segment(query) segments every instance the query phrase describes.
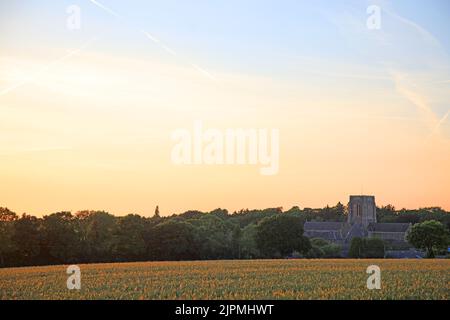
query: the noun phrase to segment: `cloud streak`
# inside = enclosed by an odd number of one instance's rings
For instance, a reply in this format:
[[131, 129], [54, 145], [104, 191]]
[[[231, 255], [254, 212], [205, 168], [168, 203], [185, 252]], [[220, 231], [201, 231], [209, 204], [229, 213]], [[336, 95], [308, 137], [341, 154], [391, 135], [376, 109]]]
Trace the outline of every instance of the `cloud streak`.
[[68, 53], [55, 60], [51, 61], [51, 62], [40, 67], [38, 71], [29, 75], [25, 76], [24, 79], [12, 85], [0, 90], [0, 97], [5, 95], [26, 84], [34, 81], [34, 78], [44, 73], [49, 70], [53, 66], [66, 60], [78, 54], [85, 49], [94, 42], [98, 38], [94, 37], [87, 41], [83, 45], [76, 49], [72, 50]]
[[[155, 36], [143, 29], [139, 29], [138, 31], [145, 35], [147, 38], [157, 45], [163, 50], [174, 57], [179, 56], [176, 51], [164, 43], [159, 39]], [[117, 12], [95, 0], [88, 0], [93, 4], [109, 14], [121, 20], [124, 20], [122, 16], [117, 13]], [[203, 68], [189, 61], [187, 63], [196, 70], [204, 76], [211, 80], [217, 80], [210, 73]]]

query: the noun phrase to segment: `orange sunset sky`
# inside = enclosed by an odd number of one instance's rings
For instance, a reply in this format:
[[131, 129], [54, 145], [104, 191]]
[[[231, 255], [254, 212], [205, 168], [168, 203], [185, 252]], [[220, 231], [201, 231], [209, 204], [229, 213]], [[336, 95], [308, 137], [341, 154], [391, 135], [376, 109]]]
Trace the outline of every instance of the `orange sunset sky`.
[[[366, 27], [368, 1], [342, 1], [338, 4], [287, 1], [275, 8], [272, 1], [236, 1], [187, 3], [99, 1], [5, 1], [0, 5], [0, 204], [18, 213], [25, 212], [39, 216], [62, 210], [105, 210], [117, 215], [132, 213], [152, 215], [157, 204], [164, 215], [195, 209], [201, 210], [282, 207], [320, 207], [348, 201], [349, 194], [375, 194], [377, 204], [411, 208], [438, 206], [450, 210], [450, 36], [450, 4], [446, 1], [407, 1], [375, 1], [382, 9], [380, 30], [371, 30]], [[192, 130], [195, 121], [202, 121], [205, 128], [257, 128], [278, 129], [280, 134], [279, 172], [266, 177], [259, 172], [260, 165], [176, 165], [171, 162], [172, 131], [182, 128]], [[67, 28], [67, 7], [73, 4], [80, 8], [81, 29]]]

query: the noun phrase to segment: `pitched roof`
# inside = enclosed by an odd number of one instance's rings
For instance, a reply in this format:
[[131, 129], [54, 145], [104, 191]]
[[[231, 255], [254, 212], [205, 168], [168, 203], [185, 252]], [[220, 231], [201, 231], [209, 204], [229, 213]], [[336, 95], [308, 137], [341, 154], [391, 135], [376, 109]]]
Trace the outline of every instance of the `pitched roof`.
[[305, 222], [304, 226], [304, 230], [312, 230], [335, 231], [339, 231], [343, 229], [346, 224], [345, 222]]
[[374, 232], [406, 232], [409, 228], [411, 224], [409, 223], [370, 223], [368, 226], [368, 230]]
[[327, 230], [321, 231], [313, 230], [309, 230], [304, 232], [305, 236], [309, 237], [310, 238], [320, 238], [325, 239], [331, 241], [342, 241], [345, 239], [341, 231], [331, 231]]
[[350, 240], [355, 237], [358, 237], [363, 238], [367, 237], [367, 231], [362, 224], [353, 224], [350, 229], [347, 236], [348, 240]]

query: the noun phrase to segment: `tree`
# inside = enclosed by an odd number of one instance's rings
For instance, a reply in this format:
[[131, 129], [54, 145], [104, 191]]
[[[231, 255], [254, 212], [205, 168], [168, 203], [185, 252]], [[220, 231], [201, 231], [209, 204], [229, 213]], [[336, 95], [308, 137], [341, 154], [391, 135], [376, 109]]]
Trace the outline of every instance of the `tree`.
[[368, 239], [364, 239], [363, 244], [363, 257], [366, 258], [384, 258], [385, 254], [385, 245], [383, 240], [376, 238], [372, 238]]
[[[82, 211], [73, 215], [69, 212], [60, 212], [39, 218], [24, 214], [20, 218], [12, 211], [0, 207], [0, 267], [50, 264], [153, 260], [234, 259], [277, 258], [291, 256], [318, 258], [336, 258], [341, 256], [341, 246], [319, 238], [308, 239], [303, 236], [303, 221], [341, 221], [345, 218], [346, 208], [339, 202], [336, 206], [320, 208], [302, 208], [295, 206], [286, 211], [276, 207], [260, 210], [241, 210], [229, 215], [227, 210], [219, 208], [210, 212], [190, 211], [177, 215], [159, 217], [159, 206], [155, 207], [155, 216], [145, 218], [134, 214], [123, 217], [116, 217], [104, 211]], [[432, 257], [448, 243], [450, 223], [450, 213], [438, 207], [431, 207], [412, 210], [402, 209], [397, 211], [393, 206], [385, 206], [377, 211], [380, 222], [408, 222], [417, 223], [408, 237], [411, 244], [404, 243], [409, 247], [413, 244], [417, 247], [427, 250], [428, 256]], [[355, 238], [350, 245], [349, 256], [356, 258], [384, 258], [385, 243], [379, 239], [367, 239]]]
[[381, 209], [392, 212], [395, 212], [395, 207], [393, 205], [389, 204], [386, 204], [388, 205], [382, 207]]
[[258, 247], [262, 254], [268, 257], [283, 257], [292, 254], [292, 252], [296, 251], [300, 253], [306, 253], [311, 247], [309, 239], [303, 236], [303, 221], [299, 218], [282, 214], [279, 214], [265, 219], [260, 222], [257, 227], [256, 242]]
[[241, 243], [242, 231], [239, 225], [235, 225], [232, 235], [232, 240], [234, 255], [235, 258], [236, 256], [239, 260], [241, 257]]
[[381, 239], [375, 238], [365, 239], [356, 237], [352, 239], [348, 255], [351, 258], [384, 258], [384, 243]]
[[428, 258], [434, 258], [436, 250], [442, 249], [446, 247], [449, 243], [449, 233], [443, 224], [439, 222], [434, 220], [430, 220], [414, 225], [410, 231], [407, 236], [407, 239], [414, 247], [426, 250]]
[[150, 258], [154, 260], [194, 260], [199, 258], [198, 251], [198, 247], [195, 240], [194, 233], [194, 227], [190, 224], [186, 222], [174, 221], [168, 221], [159, 224], [153, 228], [151, 233], [147, 239], [147, 248]]
[[130, 214], [126, 216], [118, 219], [113, 250], [113, 256], [122, 261], [138, 260], [142, 260], [146, 248], [144, 239], [145, 225], [145, 219], [137, 215]]
[[257, 246], [256, 242], [256, 238], [257, 228], [256, 224], [253, 223], [248, 225], [243, 229], [242, 230], [242, 234], [240, 238], [241, 257], [248, 259], [256, 258], [260, 257], [260, 253]]
[[341, 257], [341, 253], [342, 249], [340, 245], [332, 243], [324, 239], [320, 238], [311, 238], [310, 241], [312, 246], [311, 250], [307, 253], [306, 257], [309, 258], [337, 258]]
[[330, 242], [322, 238], [312, 238], [311, 240], [310, 238], [311, 245], [314, 245], [318, 247], [322, 247], [327, 245], [331, 243]]
[[41, 236], [39, 232], [40, 225], [40, 221], [38, 218], [28, 215], [24, 213], [14, 224], [14, 233], [12, 238], [17, 248], [17, 261], [18, 265], [28, 265], [39, 264], [40, 244]]
[[334, 208], [333, 208], [338, 215], [342, 215], [342, 217], [345, 213], [345, 206], [340, 202], [338, 202]]
[[112, 260], [112, 250], [114, 243], [114, 236], [117, 225], [116, 224], [116, 218], [112, 215], [103, 211], [81, 211], [76, 214], [76, 216], [79, 221], [78, 227], [84, 254], [84, 259], [90, 262], [104, 262]]
[[305, 255], [306, 258], [310, 259], [314, 259], [323, 258], [325, 253], [324, 252], [319, 246], [313, 245], [311, 247]]
[[196, 243], [198, 243], [200, 256], [204, 259], [228, 259], [233, 258], [233, 229], [235, 225], [226, 220], [221, 214], [217, 214], [214, 210], [213, 212], [204, 214], [199, 218], [189, 220], [189, 223], [195, 227], [194, 236], [195, 234]]
[[0, 207], [0, 266], [5, 266], [10, 259], [7, 258], [17, 249], [13, 240], [14, 230], [14, 223], [18, 218], [18, 216], [7, 208]]
[[324, 253], [324, 258], [340, 258], [342, 249], [340, 245], [331, 243], [329, 244], [321, 247], [321, 248]]
[[58, 212], [44, 217], [42, 221], [42, 228], [41, 233], [42, 237], [41, 246], [41, 254], [46, 254], [48, 255], [47, 259], [54, 263], [67, 263], [75, 261], [78, 253], [79, 247], [78, 237], [74, 228], [74, 218], [70, 212]]
[[363, 239], [358, 237], [354, 237], [351, 241], [348, 256], [351, 258], [361, 258], [364, 256], [362, 255], [363, 249]]

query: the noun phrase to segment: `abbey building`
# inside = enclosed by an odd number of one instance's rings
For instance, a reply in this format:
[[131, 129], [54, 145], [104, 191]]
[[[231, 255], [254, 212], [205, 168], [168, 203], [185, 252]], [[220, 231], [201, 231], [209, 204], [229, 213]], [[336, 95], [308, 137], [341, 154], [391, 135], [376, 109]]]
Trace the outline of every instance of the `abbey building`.
[[378, 238], [391, 243], [402, 243], [406, 242], [406, 236], [411, 227], [411, 223], [378, 223], [376, 213], [375, 196], [355, 195], [350, 197], [348, 205], [348, 215], [347, 222], [315, 222], [311, 221], [304, 224], [304, 235], [310, 238], [321, 238], [341, 245], [345, 247], [349, 245], [352, 238], [356, 237], [365, 238]]

